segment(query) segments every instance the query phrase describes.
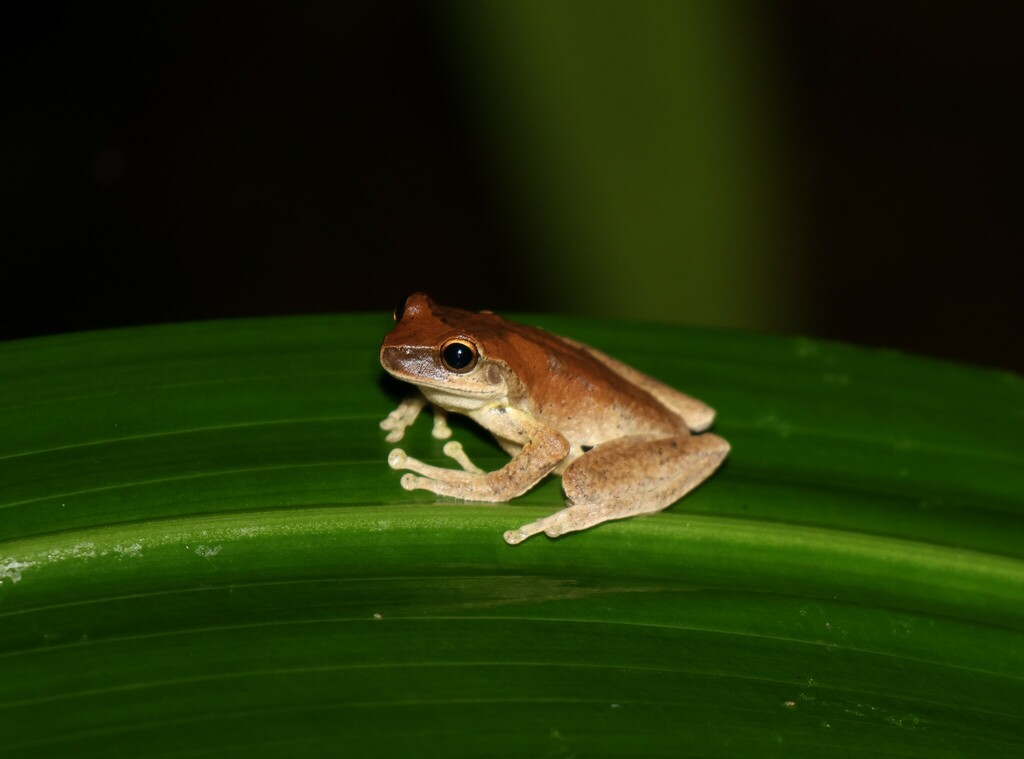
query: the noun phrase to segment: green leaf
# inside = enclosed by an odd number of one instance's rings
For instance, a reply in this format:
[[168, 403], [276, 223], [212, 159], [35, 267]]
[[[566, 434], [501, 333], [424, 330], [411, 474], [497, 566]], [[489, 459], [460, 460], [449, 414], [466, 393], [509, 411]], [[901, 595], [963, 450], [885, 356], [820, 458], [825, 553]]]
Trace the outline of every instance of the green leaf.
[[[337, 316], [175, 325], [28, 340], [0, 345], [0, 756], [216, 756], [318, 754], [365, 756], [1007, 756], [1024, 754], [1024, 382], [1012, 375], [824, 343], [663, 326], [538, 317], [535, 323], [594, 345], [712, 404], [734, 452], [716, 476], [667, 512], [510, 548], [501, 532], [562, 507], [557, 478], [508, 505], [465, 504], [399, 488], [378, 423], [402, 395], [378, 369], [377, 347], [390, 322], [385, 316]], [[496, 468], [507, 458], [471, 424], [456, 425], [456, 435], [481, 466]], [[402, 443], [413, 456], [445, 462], [422, 420]]]

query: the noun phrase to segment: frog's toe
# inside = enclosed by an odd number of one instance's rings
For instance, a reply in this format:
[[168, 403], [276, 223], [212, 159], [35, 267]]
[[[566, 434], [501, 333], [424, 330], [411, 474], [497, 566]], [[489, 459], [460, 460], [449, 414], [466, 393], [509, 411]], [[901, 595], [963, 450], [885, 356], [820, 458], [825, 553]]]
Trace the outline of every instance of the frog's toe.
[[503, 535], [505, 541], [511, 545], [517, 545], [530, 536], [521, 530], [508, 530]]
[[464, 471], [481, 474], [483, 474], [484, 470], [472, 463], [462, 446], [458, 441], [450, 441], [443, 446], [443, 453], [454, 460], [461, 466]]
[[400, 483], [403, 488], [407, 490], [415, 490], [423, 487], [422, 483], [425, 478], [422, 478], [410, 473], [406, 473], [400, 478]]
[[557, 523], [544, 528], [544, 534], [551, 538], [556, 538], [562, 536], [566, 531], [564, 524]]
[[515, 545], [520, 543], [532, 536], [537, 535], [544, 531], [546, 526], [546, 522], [544, 519], [526, 524], [517, 529], [504, 532], [504, 539], [511, 545]]

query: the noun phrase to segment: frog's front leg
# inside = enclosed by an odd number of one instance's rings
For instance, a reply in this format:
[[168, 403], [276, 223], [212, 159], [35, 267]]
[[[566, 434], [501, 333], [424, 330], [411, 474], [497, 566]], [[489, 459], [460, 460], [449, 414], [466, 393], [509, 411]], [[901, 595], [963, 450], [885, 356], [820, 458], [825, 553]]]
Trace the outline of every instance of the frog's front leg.
[[505, 541], [515, 545], [533, 535], [543, 532], [551, 537], [585, 529], [604, 522], [663, 510], [681, 498], [710, 476], [729, 451], [729, 443], [716, 435], [708, 433], [664, 438], [637, 436], [613, 440], [597, 446], [571, 464], [562, 475], [564, 489], [571, 505], [554, 514], [505, 533]]
[[500, 502], [509, 500], [527, 491], [557, 466], [569, 452], [568, 440], [557, 431], [540, 428], [511, 461], [500, 469], [492, 472], [483, 472], [476, 467], [462, 454], [446, 451], [464, 467], [460, 470], [450, 469], [430, 465], [408, 456], [400, 449], [393, 450], [388, 458], [389, 465], [396, 469], [405, 469], [417, 474], [406, 473], [401, 479], [401, 486], [407, 490], [424, 489], [442, 495], [473, 501]]

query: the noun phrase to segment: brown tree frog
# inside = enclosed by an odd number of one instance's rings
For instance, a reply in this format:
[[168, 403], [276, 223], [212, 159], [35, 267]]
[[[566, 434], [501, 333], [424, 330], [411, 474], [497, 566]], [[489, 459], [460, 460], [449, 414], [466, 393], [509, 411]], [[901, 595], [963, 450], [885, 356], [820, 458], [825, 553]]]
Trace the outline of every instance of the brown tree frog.
[[409, 470], [400, 480], [406, 490], [422, 489], [468, 501], [503, 502], [525, 493], [549, 473], [560, 474], [568, 503], [565, 509], [503, 534], [510, 545], [542, 532], [554, 537], [609, 521], [664, 510], [708, 478], [729, 452], [729, 443], [707, 431], [716, 415], [712, 408], [590, 347], [530, 326], [510, 322], [495, 314], [443, 307], [419, 292], [408, 297], [395, 311], [395, 326], [384, 338], [379, 357], [386, 372], [418, 387], [421, 393], [404, 401], [381, 424], [389, 442], [398, 442], [429, 401], [435, 409], [433, 436], [442, 440], [452, 435], [445, 420], [447, 412], [463, 413], [490, 432], [512, 459], [497, 471], [485, 472], [472, 463], [457, 442], [449, 441], [442, 450], [460, 466], [458, 470], [426, 464], [395, 448], [387, 458], [391, 468]]

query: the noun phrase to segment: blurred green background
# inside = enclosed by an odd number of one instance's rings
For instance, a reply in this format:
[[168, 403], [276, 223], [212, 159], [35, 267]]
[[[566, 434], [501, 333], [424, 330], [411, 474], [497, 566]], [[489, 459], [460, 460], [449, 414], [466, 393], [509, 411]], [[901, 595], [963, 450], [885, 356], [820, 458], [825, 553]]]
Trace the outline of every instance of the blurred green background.
[[1021, 370], [1019, 286], [1024, 235], [1020, 178], [1024, 165], [1020, 131], [1024, 55], [1017, 39], [1024, 13], [1020, 4], [728, 2], [462, 2], [248, 4], [244, 10], [196, 3], [20, 6], [2, 29], [5, 77], [0, 142], [0, 338], [130, 324], [265, 314], [388, 309], [408, 290], [424, 290], [453, 305], [650, 319], [800, 334], [879, 345]]
[[485, 134], [493, 140], [487, 153], [505, 159], [514, 197], [539, 239], [528, 250], [545, 304], [561, 304], [573, 311], [769, 329], [794, 329], [807, 314], [797, 279], [790, 201], [793, 183], [786, 174], [788, 152], [773, 102], [778, 101], [778, 76], [756, 64], [771, 59], [764, 37], [744, 27], [761, 15], [753, 5], [741, 9], [727, 3], [599, 2], [456, 3], [462, 70], [467, 71], [487, 117]]

